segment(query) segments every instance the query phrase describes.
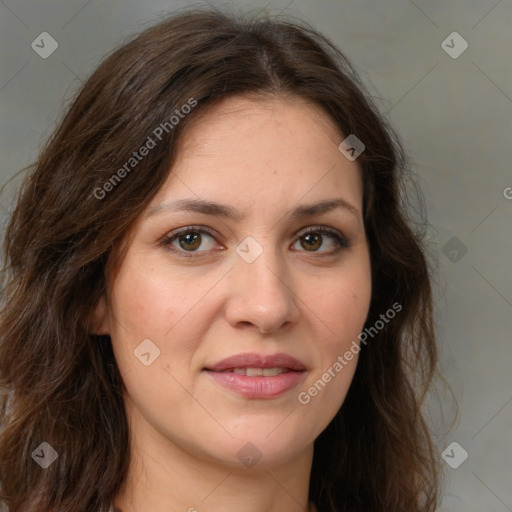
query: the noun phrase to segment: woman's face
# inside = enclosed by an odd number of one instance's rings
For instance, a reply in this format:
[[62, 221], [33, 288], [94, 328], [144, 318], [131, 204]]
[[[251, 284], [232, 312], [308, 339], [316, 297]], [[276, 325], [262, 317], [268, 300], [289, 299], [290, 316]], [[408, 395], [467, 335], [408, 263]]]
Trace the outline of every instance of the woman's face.
[[[370, 259], [362, 217], [362, 184], [357, 161], [349, 161], [337, 148], [344, 137], [320, 109], [298, 99], [272, 98], [262, 101], [236, 97], [213, 108], [188, 127], [180, 144], [178, 157], [167, 180], [135, 224], [125, 256], [113, 281], [109, 283], [110, 303], [100, 302], [97, 311], [102, 323], [97, 333], [110, 334], [120, 372], [126, 385], [125, 401], [130, 425], [136, 439], [156, 456], [179, 452], [223, 465], [268, 467], [311, 453], [313, 440], [324, 430], [344, 401], [356, 367], [359, 335], [367, 316], [371, 293]], [[343, 355], [352, 348], [352, 360]]]

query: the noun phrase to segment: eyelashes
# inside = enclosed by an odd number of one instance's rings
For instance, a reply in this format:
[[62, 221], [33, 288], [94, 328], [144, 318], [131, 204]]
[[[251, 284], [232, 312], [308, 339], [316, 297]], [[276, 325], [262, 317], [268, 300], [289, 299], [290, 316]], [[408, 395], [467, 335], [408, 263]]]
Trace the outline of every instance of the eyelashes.
[[[217, 251], [224, 249], [213, 249], [216, 243], [216, 235], [214, 231], [204, 226], [187, 226], [173, 231], [169, 233], [158, 243], [167, 250], [184, 258], [200, 257], [212, 250]], [[349, 249], [351, 246], [349, 239], [337, 230], [324, 226], [311, 226], [300, 232], [291, 247], [295, 247], [299, 242], [302, 249], [291, 249], [295, 252], [303, 252], [321, 257], [333, 256], [344, 250]], [[320, 251], [317, 249], [323, 249], [325, 245], [332, 246], [329, 251]], [[206, 249], [202, 250], [197, 250], [203, 245], [207, 245]]]

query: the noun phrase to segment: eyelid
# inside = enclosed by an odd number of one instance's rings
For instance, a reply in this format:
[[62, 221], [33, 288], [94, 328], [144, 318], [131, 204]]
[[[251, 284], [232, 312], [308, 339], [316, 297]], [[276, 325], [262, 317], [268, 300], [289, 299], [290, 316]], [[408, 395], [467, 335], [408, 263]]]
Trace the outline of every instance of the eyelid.
[[162, 237], [158, 243], [169, 251], [175, 253], [182, 255], [185, 257], [195, 257], [202, 252], [209, 252], [207, 251], [188, 251], [180, 250], [170, 246], [171, 242], [182, 234], [185, 234], [191, 232], [197, 232], [202, 234], [206, 233], [218, 243], [217, 237], [219, 236], [216, 231], [208, 227], [200, 225], [188, 225], [171, 231]]
[[[318, 254], [318, 256], [332, 256], [344, 249], [348, 249], [352, 247], [352, 244], [349, 238], [337, 229], [322, 225], [312, 225], [314, 226], [309, 226], [295, 235], [297, 239], [292, 243], [294, 244], [303, 236], [312, 233], [318, 233], [322, 235], [329, 234], [339, 246], [334, 250], [329, 252], [320, 252], [314, 251], [310, 254]], [[308, 253], [310, 251], [299, 251]]]
[[312, 225], [314, 226], [309, 226], [300, 231], [296, 235], [299, 239], [300, 237], [312, 232], [315, 233], [330, 234], [341, 239], [349, 246], [349, 241], [348, 237], [343, 234], [342, 232], [337, 229], [322, 225]]
[[[312, 233], [318, 233], [322, 235], [329, 234], [339, 246], [334, 251], [326, 252], [311, 251], [311, 254], [316, 254], [319, 256], [331, 256], [337, 254], [340, 250], [349, 249], [352, 245], [349, 239], [343, 233], [336, 229], [323, 225], [313, 225], [302, 229], [294, 235], [293, 245], [303, 236]], [[171, 252], [176, 253], [185, 257], [198, 257], [201, 253], [210, 251], [185, 251], [170, 247], [171, 242], [180, 235], [190, 232], [197, 232], [203, 234], [205, 233], [211, 237], [218, 243], [217, 237], [219, 237], [216, 231], [206, 226], [200, 225], [188, 225], [169, 232], [160, 240], [159, 244], [163, 246]], [[308, 253], [310, 251], [296, 251]]]

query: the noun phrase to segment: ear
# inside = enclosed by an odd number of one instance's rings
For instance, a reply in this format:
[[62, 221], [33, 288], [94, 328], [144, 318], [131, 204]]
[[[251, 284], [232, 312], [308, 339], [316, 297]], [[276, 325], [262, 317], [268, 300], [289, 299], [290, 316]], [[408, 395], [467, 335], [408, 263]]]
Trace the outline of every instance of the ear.
[[110, 335], [110, 327], [108, 319], [106, 303], [104, 294], [102, 295], [98, 301], [92, 313], [91, 318], [91, 323], [92, 329], [90, 334], [99, 335]]

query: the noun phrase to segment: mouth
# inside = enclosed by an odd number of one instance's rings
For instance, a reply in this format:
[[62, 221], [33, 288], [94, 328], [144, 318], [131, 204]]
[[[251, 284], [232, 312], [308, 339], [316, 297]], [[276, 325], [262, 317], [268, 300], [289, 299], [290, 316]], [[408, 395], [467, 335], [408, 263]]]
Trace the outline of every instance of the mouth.
[[239, 375], [244, 375], [250, 377], [263, 376], [268, 377], [272, 377], [280, 375], [287, 372], [294, 371], [287, 368], [281, 368], [277, 367], [269, 368], [261, 368], [257, 367], [251, 368], [241, 367], [239, 368], [233, 368], [224, 370], [219, 373], [233, 373]]
[[280, 354], [271, 355], [249, 354], [240, 354], [230, 357], [203, 369], [205, 373], [212, 377], [216, 383], [236, 394], [250, 399], [268, 399], [280, 396], [292, 390], [304, 379], [306, 372], [305, 366], [298, 360], [286, 354]]

